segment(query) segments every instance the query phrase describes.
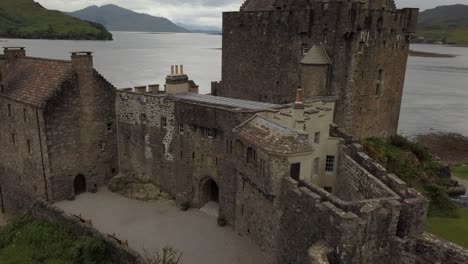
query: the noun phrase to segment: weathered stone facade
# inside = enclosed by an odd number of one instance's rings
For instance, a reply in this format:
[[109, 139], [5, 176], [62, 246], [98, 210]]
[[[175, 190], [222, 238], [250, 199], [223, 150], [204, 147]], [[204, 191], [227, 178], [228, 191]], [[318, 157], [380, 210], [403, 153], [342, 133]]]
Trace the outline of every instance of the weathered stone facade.
[[[115, 88], [94, 70], [91, 53], [73, 53], [71, 62], [27, 57], [24, 48], [5, 48], [5, 54], [0, 60], [0, 72], [2, 89], [0, 93], [0, 142], [3, 149], [0, 153], [0, 184], [2, 212], [12, 213], [24, 209], [36, 199], [56, 201], [74, 197], [76, 193], [104, 185], [106, 181], [118, 172], [116, 125], [115, 114]], [[80, 177], [83, 181], [77, 186], [76, 179]]]
[[[410, 37], [415, 31], [418, 9], [396, 9], [393, 1], [316, 1], [294, 0], [274, 1], [248, 0], [241, 8], [241, 12], [228, 12], [223, 14], [223, 64], [221, 84], [213, 85], [213, 90], [217, 95], [251, 100], [278, 103], [293, 102], [296, 88], [300, 85], [305, 89], [305, 95], [338, 96], [338, 100], [335, 118], [335, 122], [348, 133], [356, 137], [381, 136], [395, 135], [397, 131]], [[315, 45], [323, 45], [330, 59], [330, 63], [325, 83], [321, 74], [315, 74], [323, 71], [322, 67], [301, 64], [305, 54]], [[317, 83], [323, 83], [322, 87], [317, 87]]]

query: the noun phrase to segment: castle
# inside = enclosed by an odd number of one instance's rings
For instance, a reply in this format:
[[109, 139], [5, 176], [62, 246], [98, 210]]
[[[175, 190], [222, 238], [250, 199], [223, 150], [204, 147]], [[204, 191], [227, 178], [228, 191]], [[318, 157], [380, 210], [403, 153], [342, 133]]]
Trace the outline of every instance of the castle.
[[75, 197], [81, 193], [102, 187], [114, 176], [119, 174], [153, 182], [174, 196], [178, 203], [190, 202], [193, 206], [201, 207], [210, 202], [218, 204], [218, 212], [237, 233], [249, 237], [258, 244], [273, 263], [380, 263], [384, 264], [411, 263], [466, 263], [468, 253], [422, 232], [429, 202], [418, 192], [366, 155], [362, 147], [351, 137], [388, 136], [396, 133], [408, 44], [407, 38], [414, 30], [417, 11], [412, 9], [396, 10], [393, 1], [292, 1], [252, 0], [244, 2], [240, 12], [224, 13], [223, 56], [223, 80], [212, 85], [212, 95], [199, 95], [197, 86], [184, 72], [183, 66], [172, 66], [163, 88], [154, 85], [117, 89], [94, 70], [92, 52], [73, 52], [69, 62], [28, 57], [24, 48], [6, 48], [0, 60], [0, 145], [0, 199], [2, 212], [12, 213], [25, 210], [36, 198], [52, 202]]

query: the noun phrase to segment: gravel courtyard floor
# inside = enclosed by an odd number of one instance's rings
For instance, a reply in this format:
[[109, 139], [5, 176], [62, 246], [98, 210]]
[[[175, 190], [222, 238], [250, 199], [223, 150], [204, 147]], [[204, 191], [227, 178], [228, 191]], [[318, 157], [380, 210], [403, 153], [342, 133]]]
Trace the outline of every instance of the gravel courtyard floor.
[[96, 194], [87, 193], [79, 196], [75, 201], [63, 201], [55, 204], [60, 208], [70, 214], [80, 214], [86, 219], [91, 219], [95, 227], [103, 233], [116, 234], [121, 240], [128, 240], [130, 247], [142, 253], [146, 250], [152, 252], [168, 245], [183, 252], [182, 264], [268, 264], [267, 258], [263, 255], [259, 247], [248, 238], [239, 236], [229, 227], [218, 227], [216, 218], [206, 214], [197, 209], [191, 209], [186, 212], [180, 210], [173, 201], [159, 202], [144, 202], [129, 199], [113, 193], [103, 188]]

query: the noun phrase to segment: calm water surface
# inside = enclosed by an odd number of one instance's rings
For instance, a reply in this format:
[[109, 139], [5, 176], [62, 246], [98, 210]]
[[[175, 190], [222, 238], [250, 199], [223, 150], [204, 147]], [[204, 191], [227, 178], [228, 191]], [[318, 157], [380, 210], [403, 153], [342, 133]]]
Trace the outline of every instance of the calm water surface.
[[[200, 87], [202, 93], [210, 93], [210, 81], [221, 80], [221, 36], [204, 34], [160, 34], [113, 32], [115, 40], [110, 42], [90, 41], [28, 40], [7, 40], [0, 42], [1, 46], [26, 46], [29, 56], [46, 57], [61, 59], [69, 59], [69, 51], [94, 51], [95, 67], [111, 82], [119, 88], [151, 84], [164, 84], [164, 78], [169, 73], [171, 64], [183, 64], [186, 72]], [[468, 136], [468, 48], [447, 47], [431, 45], [412, 45], [413, 50], [454, 54], [459, 55], [455, 58], [420, 58], [410, 57], [408, 64], [403, 102], [400, 121], [400, 133], [410, 136], [422, 133], [441, 131], [462, 133]]]

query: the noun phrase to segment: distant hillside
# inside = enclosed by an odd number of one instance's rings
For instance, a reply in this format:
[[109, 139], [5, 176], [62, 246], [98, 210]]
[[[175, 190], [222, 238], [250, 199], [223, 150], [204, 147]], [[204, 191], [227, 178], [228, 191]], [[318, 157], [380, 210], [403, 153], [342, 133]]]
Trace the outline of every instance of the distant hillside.
[[112, 40], [112, 35], [105, 28], [98, 24], [80, 20], [69, 16], [57, 11], [48, 10], [32, 0], [0, 0], [0, 37], [7, 38], [30, 38], [34, 39], [38, 38], [49, 39], [66, 39], [101, 40]]
[[156, 17], [145, 14], [139, 13], [114, 5], [105, 5], [100, 7], [96, 6], [91, 6], [84, 9], [69, 13], [67, 14], [81, 19], [95, 22], [104, 25], [109, 31], [124, 31], [147, 32], [190, 32], [190, 31], [173, 23], [168, 19], [161, 17]]
[[441, 6], [421, 12], [419, 16], [418, 24], [417, 37], [424, 37], [424, 41], [431, 42], [441, 42], [445, 43], [467, 45], [468, 43], [468, 5], [456, 4], [458, 5]]

